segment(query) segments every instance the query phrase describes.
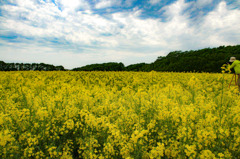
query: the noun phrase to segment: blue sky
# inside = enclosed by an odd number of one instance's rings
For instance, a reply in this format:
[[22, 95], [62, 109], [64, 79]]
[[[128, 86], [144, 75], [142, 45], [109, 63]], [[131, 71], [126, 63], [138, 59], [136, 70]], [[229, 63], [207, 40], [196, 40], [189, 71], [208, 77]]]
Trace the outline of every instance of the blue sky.
[[240, 44], [240, 0], [133, 0], [94, 0], [90, 1], [84, 0], [0, 0], [0, 60], [7, 62], [40, 63], [41, 62], [57, 65], [61, 65], [69, 69], [82, 66], [89, 64], [109, 62], [123, 62], [125, 66], [142, 62], [148, 63], [153, 62], [160, 56], [166, 56], [170, 51], [181, 50], [195, 50], [210, 47], [214, 47]]

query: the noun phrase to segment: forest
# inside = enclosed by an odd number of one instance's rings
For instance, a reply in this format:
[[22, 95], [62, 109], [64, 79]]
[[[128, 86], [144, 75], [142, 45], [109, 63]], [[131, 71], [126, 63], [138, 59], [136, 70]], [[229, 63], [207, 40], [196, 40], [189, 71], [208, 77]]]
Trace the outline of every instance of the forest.
[[[126, 66], [122, 63], [113, 62], [98, 64], [92, 64], [81, 67], [74, 68], [72, 71], [139, 71], [148, 72], [154, 70], [154, 71], [169, 72], [212, 72], [214, 73], [221, 72], [221, 66], [229, 61], [230, 57], [234, 56], [238, 59], [240, 59], [240, 44], [235, 46], [220, 46], [216, 48], [206, 48], [198, 50], [182, 51], [175, 51], [171, 52], [166, 56], [159, 56], [154, 62], [150, 63], [139, 63]], [[40, 63], [41, 64], [34, 63], [30, 64], [18, 63], [5, 63], [4, 61], [0, 61], [0, 71], [19, 71], [26, 70], [50, 71], [61, 70], [59, 71], [67, 70], [62, 66], [56, 66], [48, 64]]]

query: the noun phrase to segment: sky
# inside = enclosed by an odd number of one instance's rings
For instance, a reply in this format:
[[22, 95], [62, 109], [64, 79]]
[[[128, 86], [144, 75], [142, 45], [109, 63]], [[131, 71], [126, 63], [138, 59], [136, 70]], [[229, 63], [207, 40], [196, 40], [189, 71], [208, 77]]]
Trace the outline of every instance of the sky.
[[0, 61], [19, 63], [42, 63], [57, 65], [61, 65], [68, 69], [74, 68], [96, 63], [117, 62], [122, 62], [125, 66], [138, 63], [152, 63], [160, 56], [166, 56], [169, 52], [179, 50], [184, 51], [240, 44], [240, 0], [0, 0]]

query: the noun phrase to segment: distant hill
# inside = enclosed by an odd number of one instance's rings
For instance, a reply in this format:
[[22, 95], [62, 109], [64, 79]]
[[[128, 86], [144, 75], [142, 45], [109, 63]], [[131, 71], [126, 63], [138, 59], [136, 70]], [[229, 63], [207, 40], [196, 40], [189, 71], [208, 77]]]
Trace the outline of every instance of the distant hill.
[[[159, 56], [154, 62], [149, 64], [145, 63], [139, 63], [130, 65], [125, 67], [123, 63], [109, 62], [110, 63], [94, 64], [88, 65], [72, 69], [72, 71], [146, 71], [150, 71], [154, 70], [154, 71], [177, 72], [214, 72], [221, 72], [221, 66], [229, 61], [230, 57], [234, 56], [238, 59], [240, 59], [240, 44], [235, 46], [222, 46], [215, 48], [206, 48], [198, 50], [182, 51], [175, 51], [171, 52], [166, 56]], [[59, 70], [65, 70], [63, 66], [56, 66], [48, 64], [40, 63], [41, 64], [34, 63], [30, 64], [18, 63], [6, 63], [0, 60], [0, 71], [7, 71], [30, 70], [50, 71]]]

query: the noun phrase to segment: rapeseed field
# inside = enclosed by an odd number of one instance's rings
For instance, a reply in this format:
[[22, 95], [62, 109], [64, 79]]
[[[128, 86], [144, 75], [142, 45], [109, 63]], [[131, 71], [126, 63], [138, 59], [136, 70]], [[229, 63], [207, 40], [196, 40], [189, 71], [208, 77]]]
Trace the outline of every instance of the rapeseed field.
[[240, 154], [240, 100], [237, 87], [232, 81], [232, 86], [228, 88], [232, 75], [228, 74], [190, 73], [132, 72], [73, 72], [69, 71], [61, 72], [39, 72], [27, 71], [25, 72], [0, 72], [0, 158], [84, 158], [88, 159], [95, 158], [103, 159], [107, 158], [145, 159], [168, 158], [190, 158], [211, 159], [238, 158]]

